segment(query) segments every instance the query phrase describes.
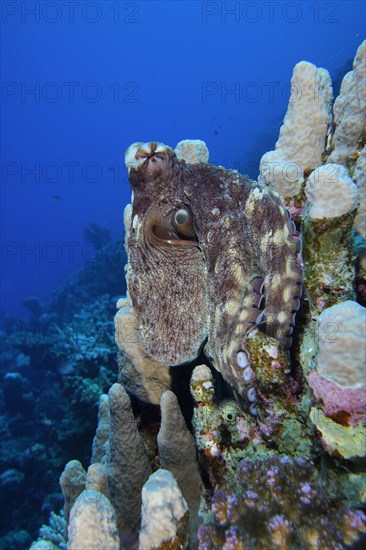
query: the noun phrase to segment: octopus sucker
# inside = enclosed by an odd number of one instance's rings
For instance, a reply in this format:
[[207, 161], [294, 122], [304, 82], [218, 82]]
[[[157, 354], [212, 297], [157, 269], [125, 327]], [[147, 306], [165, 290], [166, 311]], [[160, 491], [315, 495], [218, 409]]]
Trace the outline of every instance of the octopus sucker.
[[244, 351], [240, 350], [237, 354], [236, 359], [238, 367], [244, 369], [248, 366], [248, 359], [246, 354]]
[[246, 395], [249, 402], [252, 403], [256, 402], [257, 398], [256, 390], [255, 390], [254, 386], [250, 386], [247, 391]]
[[263, 310], [258, 316], [256, 320], [256, 324], [258, 328], [259, 327], [263, 324], [265, 323], [265, 310]]
[[261, 295], [264, 293], [264, 282], [262, 277], [255, 277], [252, 281], [252, 288], [255, 293]]
[[298, 298], [301, 299], [303, 290], [303, 286], [302, 283], [298, 282], [296, 283], [297, 287], [297, 293], [294, 297], [294, 298]]
[[258, 389], [255, 382], [255, 373], [245, 349], [245, 341], [250, 332], [259, 327], [277, 340], [284, 349], [289, 345], [295, 312], [299, 309], [302, 285], [301, 271], [296, 264], [297, 244], [292, 219], [277, 193], [234, 171], [204, 163], [190, 164], [178, 159], [171, 148], [158, 142], [138, 143], [131, 144], [126, 153], [126, 164], [133, 193], [131, 224], [127, 243], [129, 255], [127, 279], [129, 293], [145, 348], [153, 358], [172, 366], [196, 360], [205, 342], [213, 367], [220, 371], [236, 397], [243, 402], [250, 413], [257, 415]]

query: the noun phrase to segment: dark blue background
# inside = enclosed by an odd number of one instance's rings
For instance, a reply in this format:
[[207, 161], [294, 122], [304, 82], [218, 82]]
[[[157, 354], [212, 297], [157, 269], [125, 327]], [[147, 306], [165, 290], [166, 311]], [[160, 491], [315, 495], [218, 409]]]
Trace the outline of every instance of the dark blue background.
[[[96, 2], [1, 2], [2, 28], [1, 216], [2, 262], [1, 310], [7, 313], [23, 314], [22, 300], [29, 295], [38, 295], [45, 301], [53, 289], [63, 283], [68, 275], [93, 258], [94, 251], [83, 241], [83, 230], [92, 221], [109, 228], [115, 239], [121, 234], [123, 208], [130, 196], [123, 160], [125, 149], [131, 142], [157, 140], [172, 146], [186, 137], [206, 140], [212, 162], [256, 175], [256, 164], [260, 155], [273, 146], [287, 106], [289, 83], [294, 65], [303, 59], [328, 69], [334, 78], [354, 55], [363, 38], [365, 19], [365, 2], [350, 1], [330, 2], [226, 2], [166, 1], [114, 2], [109, 0]], [[213, 93], [206, 95], [207, 82]], [[36, 175], [27, 172], [36, 167]], [[228, 92], [236, 87], [236, 95]]]

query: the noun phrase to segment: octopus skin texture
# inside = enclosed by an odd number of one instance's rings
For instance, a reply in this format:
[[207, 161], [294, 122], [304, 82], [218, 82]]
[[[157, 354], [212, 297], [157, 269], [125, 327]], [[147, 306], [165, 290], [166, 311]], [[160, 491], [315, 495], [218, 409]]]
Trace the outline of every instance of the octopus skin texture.
[[295, 313], [299, 309], [301, 290], [301, 273], [296, 262], [298, 248], [289, 215], [276, 191], [261, 185], [234, 171], [208, 164], [190, 164], [178, 159], [171, 147], [155, 142], [131, 144], [126, 153], [126, 164], [133, 193], [131, 222], [128, 240], [129, 263], [127, 270], [128, 289], [144, 346], [152, 357], [171, 366], [193, 361], [204, 348], [214, 367], [221, 373], [236, 397], [252, 414], [256, 414], [256, 393], [254, 375], [245, 352], [245, 337], [252, 329], [261, 324], [267, 334], [277, 339], [282, 347], [290, 345]]

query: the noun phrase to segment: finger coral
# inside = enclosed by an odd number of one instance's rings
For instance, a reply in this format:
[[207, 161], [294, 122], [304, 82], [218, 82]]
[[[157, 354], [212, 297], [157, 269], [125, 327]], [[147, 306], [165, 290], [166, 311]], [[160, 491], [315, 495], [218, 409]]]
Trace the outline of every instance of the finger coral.
[[154, 549], [161, 549], [182, 550], [188, 547], [187, 527], [189, 514], [187, 505], [182, 495], [178, 485], [172, 474], [168, 470], [160, 469], [149, 477], [142, 490], [142, 519], [141, 528], [139, 536], [139, 550]]
[[118, 302], [118, 311], [115, 317], [115, 335], [116, 341], [121, 353], [119, 359], [119, 378], [128, 391], [143, 401], [154, 404], [159, 404], [162, 393], [170, 387], [171, 380], [170, 379], [169, 367], [165, 364], [152, 358], [146, 351], [141, 341], [136, 317], [127, 298]]
[[68, 550], [102, 550], [119, 550], [120, 546], [115, 512], [109, 500], [104, 496], [96, 491], [89, 489], [82, 492], [76, 501], [71, 513], [68, 534]]
[[353, 64], [353, 70], [346, 74], [342, 82], [340, 94], [335, 101], [333, 110], [334, 112], [335, 132], [332, 140], [332, 152], [328, 160], [335, 163], [345, 164], [354, 156], [357, 151], [359, 145], [359, 141], [366, 124], [366, 114], [365, 110], [366, 94], [366, 40], [358, 48]]
[[197, 462], [195, 445], [193, 436], [186, 426], [184, 419], [179, 406], [177, 398], [174, 393], [170, 391], [166, 391], [162, 396], [161, 403], [161, 426], [157, 438], [158, 447], [161, 465], [165, 469], [169, 470], [174, 476], [189, 507], [190, 515], [191, 532], [193, 533], [197, 530], [198, 518], [198, 511], [200, 503], [202, 484]]
[[310, 63], [302, 61], [295, 66], [291, 82], [291, 94], [288, 108], [275, 150], [266, 153], [262, 158], [260, 164], [260, 171], [261, 177], [267, 184], [272, 186], [285, 197], [294, 197], [300, 193], [307, 173], [322, 164], [322, 156], [331, 124], [331, 114], [332, 88], [329, 74], [326, 70], [316, 67]]
[[122, 385], [116, 383], [111, 388], [108, 395], [111, 418], [111, 431], [109, 441], [108, 470], [108, 491], [111, 502], [116, 512], [118, 528], [122, 543], [131, 543], [136, 535], [141, 519], [141, 489], [151, 472], [149, 463], [145, 453], [142, 439], [138, 431], [131, 407], [130, 400]]

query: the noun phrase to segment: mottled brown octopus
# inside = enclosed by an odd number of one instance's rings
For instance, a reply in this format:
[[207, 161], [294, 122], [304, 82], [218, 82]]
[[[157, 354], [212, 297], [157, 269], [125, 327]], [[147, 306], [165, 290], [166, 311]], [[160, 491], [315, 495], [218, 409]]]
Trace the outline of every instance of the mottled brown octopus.
[[140, 334], [145, 348], [152, 357], [171, 366], [195, 360], [203, 348], [212, 363], [232, 389], [236, 397], [253, 415], [257, 414], [255, 375], [249, 363], [245, 348], [246, 334], [261, 324], [267, 334], [276, 338], [283, 347], [289, 346], [293, 329], [295, 313], [299, 307], [301, 291], [301, 273], [295, 261], [298, 249], [289, 215], [276, 191], [250, 180], [237, 172], [208, 164], [190, 164], [178, 159], [171, 148], [158, 142], [132, 144], [126, 152], [126, 164], [133, 193], [131, 222], [128, 240], [129, 263], [127, 273], [128, 289], [139, 325]]

